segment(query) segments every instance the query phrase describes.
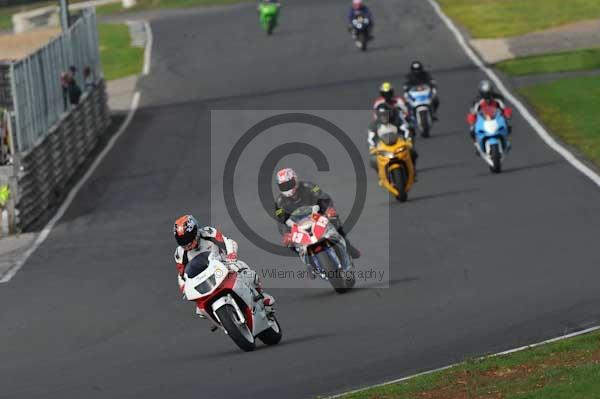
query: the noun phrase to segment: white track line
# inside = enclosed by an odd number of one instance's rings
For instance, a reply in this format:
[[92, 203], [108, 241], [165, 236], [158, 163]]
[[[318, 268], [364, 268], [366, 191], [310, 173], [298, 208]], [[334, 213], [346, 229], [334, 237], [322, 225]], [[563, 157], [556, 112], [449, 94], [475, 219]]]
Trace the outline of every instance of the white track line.
[[481, 60], [471, 48], [464, 37], [450, 19], [444, 13], [435, 0], [427, 0], [440, 18], [454, 35], [462, 48], [475, 65], [479, 67], [495, 84], [506, 98], [510, 101], [531, 126], [544, 142], [551, 148], [559, 154], [574, 167], [594, 182], [598, 186], [600, 186], [600, 176], [582, 162], [568, 150], [556, 141], [536, 119], [522, 103], [512, 94], [509, 91], [493, 70], [485, 66]]
[[152, 48], [153, 40], [153, 36], [152, 32], [151, 27], [148, 21], [144, 21], [144, 24], [146, 36], [146, 43], [145, 47], [144, 58], [143, 75], [147, 75], [150, 73], [151, 59]]
[[[576, 332], [528, 345], [493, 354], [479, 358], [481, 360], [491, 357], [501, 356], [537, 347], [543, 345], [563, 340], [595, 331], [600, 330], [600, 326], [596, 326]], [[455, 363], [450, 365], [431, 370], [405, 377], [370, 386], [342, 393], [327, 397], [326, 399], [330, 399], [339, 398], [348, 395], [362, 392], [370, 389], [403, 382], [420, 376], [426, 375], [451, 368], [461, 364], [462, 363]]]
[[[8, 269], [4, 274], [0, 276], [0, 283], [5, 283], [11, 280], [12, 278], [25, 263], [28, 259], [46, 239], [56, 224], [63, 216], [84, 184], [86, 183], [119, 138], [125, 131], [129, 125], [138, 108], [141, 94], [137, 90], [133, 96], [128, 114], [125, 120], [117, 132], [115, 133], [106, 146], [97, 157], [84, 175], [70, 191], [65, 200], [51, 220], [46, 225], [37, 237], [33, 244], [15, 264]], [[147, 74], [150, 69], [152, 35], [149, 24], [145, 21], [146, 31], [148, 33], [145, 51], [143, 73]]]

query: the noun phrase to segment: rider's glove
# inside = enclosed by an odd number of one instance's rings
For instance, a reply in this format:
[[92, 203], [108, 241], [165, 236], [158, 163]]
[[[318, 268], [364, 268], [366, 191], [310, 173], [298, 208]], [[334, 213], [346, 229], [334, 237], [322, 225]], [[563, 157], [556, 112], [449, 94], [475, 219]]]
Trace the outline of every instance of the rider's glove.
[[472, 113], [469, 113], [467, 116], [467, 121], [469, 125], [474, 125], [476, 121], [476, 115]]
[[291, 235], [291, 233], [285, 233], [282, 237], [282, 242], [284, 246], [290, 246], [292, 242]]
[[326, 211], [325, 213], [327, 217], [331, 219], [331, 218], [335, 218], [337, 216], [337, 212], [334, 207], [329, 207]]
[[235, 263], [237, 260], [237, 253], [234, 252], [227, 254], [226, 259], [227, 263]]
[[512, 108], [508, 107], [505, 107], [503, 111], [503, 114], [506, 119], [510, 119], [512, 116], [513, 112]]

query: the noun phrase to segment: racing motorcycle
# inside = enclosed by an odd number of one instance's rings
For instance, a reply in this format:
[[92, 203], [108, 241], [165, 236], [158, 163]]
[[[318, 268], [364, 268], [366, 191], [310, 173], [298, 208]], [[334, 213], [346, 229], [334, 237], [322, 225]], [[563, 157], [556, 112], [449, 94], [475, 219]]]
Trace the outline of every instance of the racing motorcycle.
[[502, 111], [494, 103], [493, 105], [485, 104], [480, 109], [476, 116], [475, 131], [475, 146], [482, 159], [488, 164], [491, 171], [495, 173], [500, 173], [502, 168], [502, 162], [507, 152], [510, 150], [511, 146], [509, 135], [508, 125]]
[[398, 134], [397, 128], [393, 125], [389, 125], [387, 129], [378, 131], [379, 139], [376, 147], [371, 150], [377, 157], [377, 166], [380, 185], [389, 191], [398, 201], [403, 202], [407, 200], [408, 193], [415, 182], [415, 172], [414, 161], [411, 154], [412, 146], [412, 141]]
[[410, 107], [411, 112], [411, 116], [415, 124], [417, 129], [422, 137], [429, 137], [433, 123], [432, 112], [432, 104], [434, 92], [432, 88], [426, 84], [415, 86], [416, 87], [410, 87], [406, 92], [405, 97]]
[[319, 207], [315, 206], [303, 206], [294, 211], [286, 223], [291, 230], [288, 234], [291, 244], [309, 270], [313, 278], [317, 276], [329, 282], [336, 292], [343, 293], [352, 288], [355, 283], [353, 259], [349, 256], [345, 239], [341, 236], [329, 218], [318, 213]]
[[260, 3], [258, 7], [259, 13], [259, 21], [262, 28], [266, 31], [267, 35], [272, 35], [274, 29], [277, 25], [278, 14], [280, 5], [276, 3]]
[[280, 342], [282, 335], [282, 330], [274, 314], [267, 313], [260, 294], [248, 282], [243, 268], [237, 266], [243, 262], [238, 260], [236, 264], [227, 265], [223, 263], [218, 255], [208, 252], [194, 257], [186, 267], [184, 294], [189, 301], [196, 301], [199, 313], [211, 321], [217, 329], [222, 329], [243, 351], [253, 351], [257, 338], [267, 345], [274, 345]]
[[358, 15], [357, 17], [352, 20], [351, 34], [356, 46], [363, 51], [367, 51], [367, 44], [369, 40], [369, 30], [371, 22], [368, 18], [362, 15]]

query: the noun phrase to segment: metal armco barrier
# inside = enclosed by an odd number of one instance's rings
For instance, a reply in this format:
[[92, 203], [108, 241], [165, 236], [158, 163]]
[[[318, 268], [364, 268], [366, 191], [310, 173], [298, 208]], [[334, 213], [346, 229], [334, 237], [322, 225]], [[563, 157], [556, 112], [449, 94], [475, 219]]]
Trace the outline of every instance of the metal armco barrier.
[[40, 143], [21, 156], [20, 169], [17, 173], [18, 195], [16, 207], [19, 212], [19, 228], [24, 229], [30, 226], [51, 207], [58, 204], [67, 193], [68, 183], [79, 170], [82, 164], [86, 161], [110, 123], [110, 115], [107, 103], [106, 87], [104, 81], [100, 81], [96, 88], [83, 96], [81, 102], [60, 120], [49, 132]]
[[[4, 132], [8, 132], [6, 143], [0, 154], [4, 160], [0, 166], [0, 236], [37, 226], [46, 220], [47, 211], [64, 199], [76, 175], [95, 149], [110, 123], [106, 89], [100, 65], [95, 10], [86, 8], [79, 19], [65, 32], [34, 53], [22, 60], [0, 64], [0, 103], [4, 110]], [[73, 65], [78, 69], [75, 78], [84, 92], [77, 105], [65, 104], [61, 75]], [[96, 78], [94, 88], [85, 87], [82, 72], [86, 66], [90, 68]]]
[[71, 65], [77, 68], [75, 79], [81, 87], [84, 81], [82, 73], [84, 67], [89, 66], [96, 76], [101, 76], [95, 9], [84, 9], [81, 17], [66, 31], [32, 54], [23, 59], [10, 64], [10, 76], [13, 107], [15, 114], [15, 139], [17, 151], [24, 152], [32, 148], [62, 116], [67, 111], [63, 99], [63, 89], [60, 82], [61, 73], [66, 72]]

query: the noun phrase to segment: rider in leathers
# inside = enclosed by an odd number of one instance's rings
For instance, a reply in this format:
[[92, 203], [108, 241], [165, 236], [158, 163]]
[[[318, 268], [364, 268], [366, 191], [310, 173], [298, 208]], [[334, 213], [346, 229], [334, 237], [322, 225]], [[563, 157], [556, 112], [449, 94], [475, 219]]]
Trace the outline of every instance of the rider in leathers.
[[[370, 166], [377, 171], [377, 157], [373, 152], [380, 140], [378, 130], [388, 124], [392, 124], [398, 129], [398, 133], [406, 139], [412, 141], [412, 132], [407, 121], [400, 117], [398, 110], [389, 106], [387, 103], [380, 103], [375, 110], [376, 118], [369, 124], [367, 141], [368, 141], [370, 154], [369, 161]], [[418, 155], [414, 147], [411, 150], [411, 156], [415, 167]]]
[[275, 215], [279, 223], [278, 228], [280, 233], [284, 238], [284, 244], [289, 245], [285, 238], [289, 236], [289, 228], [286, 223], [293, 211], [302, 206], [318, 205], [319, 209], [319, 213], [326, 215], [337, 230], [344, 238], [346, 242], [349, 255], [353, 258], [360, 258], [360, 251], [353, 246], [348, 239], [334, 207], [331, 197], [320, 189], [320, 187], [312, 183], [304, 181], [298, 181], [295, 171], [289, 168], [284, 168], [277, 173], [277, 182], [281, 193], [276, 200], [275, 205]]
[[[174, 256], [178, 273], [179, 290], [184, 291], [185, 279], [187, 275], [198, 274], [192, 269], [202, 267], [207, 263], [209, 253], [219, 255], [230, 269], [243, 275], [257, 296], [262, 299], [267, 312], [273, 312], [273, 306], [275, 299], [270, 295], [263, 291], [259, 278], [255, 271], [249, 268], [247, 264], [237, 259], [238, 246], [235, 241], [225, 236], [216, 228], [208, 226], [199, 228], [197, 221], [192, 215], [184, 215], [176, 220], [174, 226], [174, 235], [178, 244]], [[200, 317], [205, 318], [198, 307], [196, 312]]]

